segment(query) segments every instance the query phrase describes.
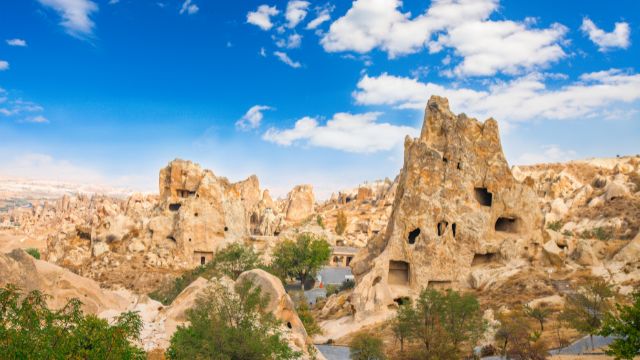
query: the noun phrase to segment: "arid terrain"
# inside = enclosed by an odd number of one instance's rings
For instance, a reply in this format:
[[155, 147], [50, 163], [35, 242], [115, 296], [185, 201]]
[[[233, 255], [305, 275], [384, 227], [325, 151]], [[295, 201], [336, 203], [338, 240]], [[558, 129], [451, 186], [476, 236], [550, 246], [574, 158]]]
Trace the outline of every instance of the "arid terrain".
[[[280, 302], [272, 308], [289, 325], [289, 342], [301, 350], [313, 342], [346, 344], [359, 331], [377, 329], [391, 347], [396, 346], [387, 324], [404, 298], [416, 298], [422, 288], [453, 289], [476, 294], [488, 321], [495, 322], [494, 315], [507, 308], [542, 303], [560, 310], [567, 294], [584, 279], [595, 277], [607, 280], [620, 295], [630, 294], [640, 283], [640, 155], [510, 167], [503, 153], [496, 121], [483, 122], [450, 112], [447, 99], [434, 97], [429, 101], [421, 136], [405, 141], [405, 164], [396, 179], [370, 181], [351, 189], [338, 190], [327, 200], [317, 200], [310, 185], [295, 186], [285, 198], [273, 199], [255, 175], [235, 183], [190, 161], [175, 159], [159, 171], [159, 191], [154, 194], [129, 194], [97, 189], [78, 191], [30, 182], [2, 180], [0, 187], [0, 283], [14, 283], [26, 289], [39, 289], [52, 295], [50, 305], [59, 307], [72, 296], [82, 300], [85, 310], [109, 319], [126, 310], [140, 310], [145, 324], [141, 341], [146, 350], [164, 349], [177, 325], [185, 321], [184, 312], [211, 280], [199, 278], [166, 307], [146, 295], [184, 272], [210, 260], [218, 250], [234, 242], [259, 251], [267, 262], [273, 246], [304, 231], [322, 236], [336, 249], [344, 246], [358, 249], [350, 265], [355, 278], [355, 288], [331, 296], [319, 302], [313, 312], [324, 332], [313, 339], [308, 337], [279, 279], [259, 269], [242, 275], [255, 279]], [[556, 333], [575, 339], [578, 334], [567, 328], [554, 330], [544, 334], [552, 344]], [[18, 249], [38, 248], [43, 256], [38, 261]], [[347, 219], [344, 230], [336, 231], [339, 216]], [[578, 359], [569, 355], [553, 357], [559, 359]]]

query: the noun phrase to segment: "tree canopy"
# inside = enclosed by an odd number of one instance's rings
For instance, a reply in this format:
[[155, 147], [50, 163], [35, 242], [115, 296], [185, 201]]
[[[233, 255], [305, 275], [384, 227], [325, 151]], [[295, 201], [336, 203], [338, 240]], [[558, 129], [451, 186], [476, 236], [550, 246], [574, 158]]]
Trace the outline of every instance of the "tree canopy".
[[272, 268], [284, 282], [289, 278], [299, 279], [303, 284], [308, 280], [314, 278], [321, 267], [327, 264], [331, 255], [331, 248], [328, 242], [323, 238], [308, 233], [304, 233], [299, 235], [295, 241], [287, 239], [276, 245], [273, 251], [273, 255]]
[[120, 315], [112, 324], [93, 315], [84, 315], [81, 309], [81, 301], [72, 298], [63, 308], [56, 310], [48, 309], [46, 302], [47, 296], [36, 289], [26, 294], [14, 286], [8, 285], [0, 290], [0, 359], [108, 359], [119, 360], [147, 359], [145, 352], [131, 343], [139, 339], [139, 335], [142, 328], [142, 321], [137, 313], [127, 312]]
[[640, 290], [637, 290], [632, 296], [632, 303], [629, 305], [616, 304], [617, 314], [610, 314], [606, 316], [600, 334], [604, 336], [614, 336], [615, 339], [605, 352], [616, 359], [631, 359], [640, 354]]

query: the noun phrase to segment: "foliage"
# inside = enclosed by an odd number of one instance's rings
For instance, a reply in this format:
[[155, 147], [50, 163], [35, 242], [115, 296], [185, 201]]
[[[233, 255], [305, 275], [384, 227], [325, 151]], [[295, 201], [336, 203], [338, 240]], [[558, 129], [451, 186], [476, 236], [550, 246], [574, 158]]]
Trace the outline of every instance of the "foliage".
[[219, 277], [225, 275], [235, 279], [243, 272], [249, 270], [263, 267], [259, 258], [259, 254], [255, 253], [252, 248], [233, 243], [215, 253], [212, 260], [205, 265], [201, 265], [187, 272], [176, 278], [171, 286], [163, 286], [148, 295], [152, 298], [159, 301], [165, 305], [169, 305], [183, 290], [199, 277], [210, 278], [215, 276]]
[[400, 352], [404, 351], [404, 347], [405, 341], [411, 338], [415, 324], [414, 320], [415, 314], [414, 310], [409, 303], [404, 305], [401, 305], [395, 318], [392, 322], [392, 330], [396, 339], [400, 342]]
[[606, 316], [600, 334], [603, 336], [614, 336], [615, 340], [611, 343], [606, 351], [607, 355], [614, 356], [615, 360], [622, 359], [633, 359], [636, 355], [640, 354], [640, 289], [632, 295], [632, 304], [628, 305], [624, 305], [616, 304], [617, 315], [610, 314]]
[[557, 220], [557, 221], [550, 222], [547, 226], [547, 227], [549, 230], [558, 231], [562, 228], [563, 224], [561, 220]]
[[236, 286], [235, 292], [230, 290], [222, 284], [217, 284], [205, 290], [203, 294], [197, 298], [195, 306], [187, 311], [188, 326], [179, 326], [170, 341], [170, 346], [167, 351], [168, 359], [222, 359], [227, 360], [298, 359], [301, 354], [292, 350], [288, 345], [279, 330], [280, 324], [272, 314], [263, 311], [269, 300], [267, 295], [262, 296], [260, 287], [254, 287], [250, 281], [244, 281]]
[[527, 315], [521, 311], [514, 311], [499, 316], [500, 326], [496, 332], [495, 337], [502, 355], [508, 359], [523, 360], [542, 360], [546, 359], [547, 353], [546, 345], [540, 338], [540, 333], [532, 330], [531, 326], [527, 320]]
[[327, 297], [331, 296], [331, 295], [339, 293], [340, 290], [338, 286], [334, 284], [327, 284], [325, 288], [326, 294]]
[[562, 235], [572, 237], [574, 236], [573, 232], [569, 230], [564, 230], [562, 233]]
[[340, 210], [337, 214], [336, 224], [335, 229], [336, 234], [341, 235], [345, 232], [347, 225], [347, 218], [344, 212], [345, 211]]
[[609, 301], [613, 296], [613, 292], [609, 284], [600, 279], [591, 279], [578, 291], [567, 296], [564, 309], [560, 317], [567, 322], [570, 326], [579, 332], [589, 334], [591, 339], [592, 349], [593, 347], [593, 335], [597, 333], [601, 327], [603, 319], [610, 309]]
[[540, 325], [540, 332], [544, 332], [544, 323], [548, 317], [551, 313], [551, 309], [541, 306], [534, 308], [530, 307], [529, 305], [525, 305], [523, 310], [524, 314], [538, 321]]
[[321, 215], [317, 215], [316, 220], [317, 224], [323, 229], [325, 229], [325, 227], [322, 216]]
[[0, 290], [0, 358], [6, 359], [147, 359], [144, 351], [130, 343], [139, 339], [139, 335], [142, 328], [142, 322], [138, 314], [130, 312], [121, 314], [112, 326], [105, 320], [92, 315], [85, 316], [81, 309], [81, 302], [76, 299], [70, 300], [62, 309], [55, 311], [48, 308], [46, 302], [47, 296], [37, 290], [24, 294], [16, 286], [8, 285]]
[[287, 239], [276, 245], [272, 253], [273, 260], [271, 266], [274, 271], [284, 282], [290, 278], [299, 279], [303, 284], [308, 280], [314, 278], [321, 267], [328, 263], [331, 253], [331, 248], [328, 242], [324, 238], [308, 233], [304, 233], [299, 235], [295, 241]]
[[322, 333], [322, 330], [318, 324], [310, 309], [305, 297], [303, 295], [296, 302], [296, 311], [298, 316], [303, 324], [308, 335], [311, 336]]
[[344, 291], [346, 290], [353, 289], [355, 286], [355, 281], [351, 279], [345, 279], [340, 286], [340, 291]]
[[383, 349], [383, 342], [379, 337], [364, 333], [356, 335], [350, 344], [350, 356], [352, 360], [382, 360], [386, 359]]
[[38, 259], [38, 261], [41, 257], [41, 255], [38, 249], [34, 248], [27, 248], [29, 249], [25, 249], [26, 254], [27, 253], [36, 259]]
[[581, 238], [586, 239], [592, 239], [594, 238], [603, 241], [605, 241], [609, 240], [613, 237], [613, 233], [611, 229], [603, 227], [597, 227], [590, 230], [583, 230], [580, 235]]
[[[394, 331], [399, 339], [401, 335], [403, 343], [405, 339], [416, 341], [420, 343], [426, 359], [458, 359], [463, 358], [465, 353], [471, 353], [479, 338], [484, 332], [486, 325], [482, 317], [479, 304], [475, 296], [468, 294], [462, 295], [455, 291], [449, 290], [443, 293], [437, 291], [433, 289], [424, 289], [417, 300], [415, 306], [403, 305], [397, 315], [394, 325]], [[409, 334], [409, 339], [405, 337]]]

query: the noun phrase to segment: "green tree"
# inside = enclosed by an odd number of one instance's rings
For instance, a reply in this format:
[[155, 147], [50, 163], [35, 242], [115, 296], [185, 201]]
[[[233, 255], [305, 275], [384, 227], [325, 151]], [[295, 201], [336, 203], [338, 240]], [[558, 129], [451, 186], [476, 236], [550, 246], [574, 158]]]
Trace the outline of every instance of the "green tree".
[[322, 216], [318, 214], [316, 218], [316, 221], [319, 226], [323, 229], [325, 228], [324, 222]]
[[598, 333], [601, 327], [603, 319], [610, 309], [609, 301], [613, 296], [613, 292], [610, 286], [603, 280], [597, 279], [590, 280], [576, 292], [568, 295], [566, 300], [564, 309], [561, 316], [570, 326], [579, 332], [589, 334], [592, 347], [594, 349], [593, 339], [593, 335]]
[[403, 352], [404, 350], [404, 342], [411, 338], [415, 325], [415, 320], [416, 316], [414, 308], [409, 304], [404, 304], [406, 305], [401, 305], [395, 318], [392, 323], [392, 330], [396, 339], [400, 342], [400, 351]]
[[471, 294], [462, 295], [455, 291], [450, 290], [443, 293], [433, 289], [424, 289], [417, 300], [415, 306], [403, 305], [396, 318], [394, 326], [394, 333], [403, 335], [410, 334], [411, 339], [421, 343], [425, 359], [459, 359], [464, 357], [464, 353], [470, 353], [480, 337], [484, 332], [486, 325], [483, 319], [477, 299]]
[[350, 343], [350, 358], [353, 360], [386, 360], [383, 349], [383, 343], [381, 339], [375, 336], [366, 333], [362, 333], [355, 336], [353, 340]]
[[136, 313], [128, 312], [121, 314], [111, 326], [106, 320], [91, 315], [85, 316], [81, 309], [81, 302], [73, 298], [61, 309], [55, 311], [48, 308], [46, 302], [47, 296], [37, 290], [24, 294], [16, 287], [9, 285], [0, 289], [0, 358], [5, 359], [97, 359], [147, 359], [143, 350], [131, 343], [138, 340], [142, 326], [142, 321]]
[[273, 251], [273, 260], [271, 266], [284, 282], [289, 278], [299, 279], [303, 286], [306, 281], [315, 277], [319, 269], [328, 263], [331, 253], [331, 248], [328, 242], [323, 238], [308, 233], [304, 233], [299, 235], [295, 241], [287, 239], [276, 245]]
[[529, 305], [525, 305], [523, 309], [525, 314], [530, 317], [538, 321], [540, 326], [540, 332], [542, 333], [544, 330], [544, 323], [548, 317], [552, 313], [551, 309], [541, 306], [534, 308], [530, 307]]
[[603, 336], [614, 336], [615, 340], [609, 346], [605, 352], [616, 359], [631, 359], [640, 354], [640, 288], [632, 296], [632, 303], [629, 305], [616, 304], [617, 314], [610, 314], [606, 316], [600, 334]]
[[283, 337], [279, 329], [281, 325], [273, 315], [264, 311], [269, 300], [267, 295], [262, 295], [260, 287], [255, 287], [251, 282], [245, 281], [235, 286], [235, 291], [231, 291], [222, 284], [216, 284], [206, 290], [196, 301], [195, 306], [187, 311], [188, 326], [179, 326], [170, 341], [170, 346], [167, 351], [168, 359], [200, 359], [247, 360], [298, 359], [301, 354], [292, 350]]
[[341, 235], [345, 232], [347, 225], [347, 218], [344, 212], [345, 211], [340, 210], [337, 214], [336, 224], [335, 228], [336, 234]]
[[322, 329], [320, 327], [317, 323], [315, 318], [312, 313], [309, 306], [304, 297], [304, 294], [296, 303], [296, 311], [300, 319], [303, 324], [308, 335], [311, 336], [322, 333]]

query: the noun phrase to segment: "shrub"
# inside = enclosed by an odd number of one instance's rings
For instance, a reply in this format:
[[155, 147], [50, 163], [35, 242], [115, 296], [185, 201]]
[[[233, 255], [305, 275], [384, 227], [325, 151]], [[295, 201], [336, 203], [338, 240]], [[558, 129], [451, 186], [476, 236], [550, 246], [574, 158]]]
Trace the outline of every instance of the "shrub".
[[611, 239], [612, 237], [612, 233], [610, 229], [607, 229], [602, 227], [598, 227], [592, 230], [592, 232], [593, 236], [597, 239], [602, 241], [606, 241]]
[[636, 355], [640, 354], [640, 288], [632, 296], [632, 303], [629, 305], [624, 305], [616, 304], [617, 314], [615, 315], [611, 314], [606, 316], [603, 325], [600, 335], [605, 336], [614, 336], [615, 339], [605, 352], [616, 359], [633, 359]]
[[345, 232], [347, 225], [347, 218], [344, 212], [345, 211], [339, 210], [341, 211], [338, 211], [335, 229], [336, 234], [341, 235]]
[[557, 221], [550, 222], [547, 226], [548, 229], [552, 230], [557, 232], [558, 231], [562, 228], [563, 224], [561, 220], [557, 220]]
[[573, 237], [574, 235], [572, 231], [568, 230], [565, 230], [561, 233], [565, 236]]
[[352, 360], [382, 360], [386, 359], [383, 349], [383, 343], [381, 339], [375, 336], [368, 334], [363, 333], [356, 335], [350, 344], [350, 356]]
[[347, 290], [352, 289], [355, 287], [355, 281], [351, 279], [345, 279], [342, 283], [340, 287], [339, 291], [343, 291]]
[[0, 358], [5, 359], [113, 359], [147, 359], [143, 350], [131, 343], [138, 340], [142, 326], [142, 321], [137, 313], [129, 312], [121, 314], [112, 326], [105, 320], [92, 315], [85, 316], [81, 309], [81, 301], [72, 298], [61, 310], [50, 310], [46, 303], [47, 296], [38, 290], [23, 294], [16, 286], [8, 285], [0, 289]]
[[327, 284], [325, 288], [326, 292], [326, 296], [328, 297], [339, 292], [339, 289], [337, 285], [331, 284]]
[[306, 299], [302, 296], [296, 303], [296, 311], [300, 319], [303, 324], [308, 335], [311, 336], [322, 333], [322, 329], [320, 328], [312, 314]]
[[325, 229], [325, 227], [322, 216], [321, 215], [317, 215], [317, 216], [316, 220], [318, 225], [323, 229]]
[[179, 326], [172, 337], [167, 352], [168, 359], [242, 359], [251, 360], [274, 359], [294, 359], [299, 358], [301, 354], [292, 350], [283, 337], [280, 331], [280, 324], [272, 314], [264, 311], [269, 299], [267, 295], [262, 295], [260, 287], [254, 287], [251, 282], [245, 281], [235, 286], [235, 292], [231, 291], [222, 284], [216, 284], [204, 291], [203, 295], [197, 298], [195, 306], [187, 311], [188, 326]]
[[500, 326], [497, 330], [494, 338], [498, 342], [501, 354], [508, 359], [529, 360], [541, 360], [546, 359], [547, 355], [546, 343], [541, 340], [539, 332], [534, 331], [527, 320], [527, 316], [521, 311], [513, 311], [499, 316]]
[[39, 260], [41, 257], [41, 255], [38, 249], [34, 248], [29, 248], [24, 251], [26, 252], [34, 258]]

